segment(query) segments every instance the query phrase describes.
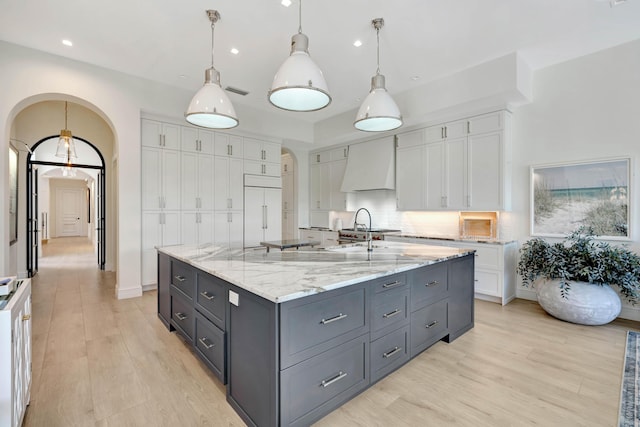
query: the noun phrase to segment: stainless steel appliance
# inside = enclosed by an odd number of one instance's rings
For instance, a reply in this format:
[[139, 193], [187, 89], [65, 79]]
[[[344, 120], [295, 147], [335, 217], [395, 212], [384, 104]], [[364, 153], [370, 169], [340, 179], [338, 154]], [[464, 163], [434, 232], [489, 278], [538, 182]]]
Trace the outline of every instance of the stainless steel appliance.
[[[356, 230], [352, 228], [348, 228], [340, 230], [338, 240], [340, 244], [354, 242], [360, 242], [367, 241], [367, 235], [369, 231], [364, 229], [360, 228]], [[375, 241], [385, 240], [384, 239], [385, 234], [399, 232], [402, 230], [374, 228], [370, 230], [371, 234], [371, 239]]]

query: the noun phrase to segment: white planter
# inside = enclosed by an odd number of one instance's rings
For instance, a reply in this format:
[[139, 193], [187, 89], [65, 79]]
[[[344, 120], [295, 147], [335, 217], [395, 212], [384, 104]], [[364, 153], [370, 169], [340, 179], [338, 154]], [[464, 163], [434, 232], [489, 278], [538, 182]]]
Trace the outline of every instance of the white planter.
[[559, 280], [536, 281], [536, 287], [538, 302], [547, 313], [559, 319], [574, 323], [586, 325], [601, 325], [611, 322], [621, 313], [621, 301], [619, 295], [608, 285], [601, 286], [582, 282], [570, 282], [570, 289], [566, 298], [561, 297]]

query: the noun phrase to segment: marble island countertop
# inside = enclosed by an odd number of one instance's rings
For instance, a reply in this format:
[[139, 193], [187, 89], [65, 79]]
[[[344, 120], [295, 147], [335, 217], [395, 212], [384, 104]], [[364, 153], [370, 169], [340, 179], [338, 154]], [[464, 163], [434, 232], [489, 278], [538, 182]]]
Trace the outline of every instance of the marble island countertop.
[[465, 237], [458, 235], [427, 235], [418, 233], [396, 232], [393, 233], [386, 234], [393, 237], [416, 239], [463, 242], [478, 243], [487, 243], [501, 245], [509, 244], [516, 240], [501, 239], [486, 237]]
[[337, 246], [325, 249], [276, 251], [233, 249], [229, 249], [209, 244], [201, 245], [182, 245], [159, 247], [158, 251], [173, 257], [273, 302], [279, 303], [335, 289], [384, 276], [464, 256], [475, 251], [466, 249], [394, 242], [375, 242], [372, 253], [366, 250], [366, 243]]

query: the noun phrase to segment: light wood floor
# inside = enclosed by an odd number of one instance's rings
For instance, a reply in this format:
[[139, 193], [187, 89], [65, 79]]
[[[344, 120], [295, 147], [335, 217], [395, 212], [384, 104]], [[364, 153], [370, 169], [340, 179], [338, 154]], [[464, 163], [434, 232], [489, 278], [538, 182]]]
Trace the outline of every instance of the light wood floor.
[[[98, 271], [91, 247], [81, 238], [52, 239], [46, 246], [39, 273], [33, 280], [33, 386], [24, 426], [240, 426], [244, 424], [226, 402], [224, 388], [195, 357], [180, 339], [166, 330], [156, 316], [156, 292], [146, 292], [143, 297], [119, 301], [114, 298], [115, 279], [113, 273]], [[569, 324], [549, 317], [533, 302], [517, 300], [506, 306], [477, 301], [475, 328], [451, 344], [438, 343], [396, 372], [318, 422], [316, 426], [513, 426], [528, 425], [551, 426], [615, 426], [617, 419], [622, 365], [626, 330], [640, 328], [637, 322], [619, 321], [600, 327], [588, 327]]]

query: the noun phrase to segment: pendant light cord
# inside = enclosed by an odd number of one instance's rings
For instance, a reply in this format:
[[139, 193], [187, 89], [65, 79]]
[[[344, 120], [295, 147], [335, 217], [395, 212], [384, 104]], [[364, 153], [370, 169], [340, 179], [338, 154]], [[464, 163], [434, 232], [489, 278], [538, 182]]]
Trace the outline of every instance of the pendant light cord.
[[214, 36], [215, 22], [216, 21], [212, 20], [211, 25], [212, 34], [211, 39], [211, 68], [214, 68]]
[[298, 33], [301, 34], [302, 34], [302, 22], [301, 24], [302, 16], [302, 0], [300, 0], [299, 3], [299, 24]]
[[65, 131], [68, 128], [67, 123], [68, 107], [68, 103], [69, 102], [65, 101]]
[[380, 52], [379, 33], [379, 28], [376, 28], [377, 46], [377, 69], [376, 74], [379, 75], [380, 73]]

